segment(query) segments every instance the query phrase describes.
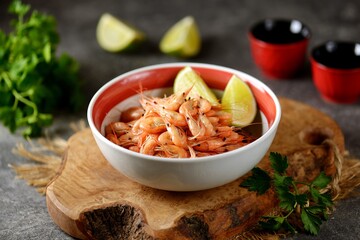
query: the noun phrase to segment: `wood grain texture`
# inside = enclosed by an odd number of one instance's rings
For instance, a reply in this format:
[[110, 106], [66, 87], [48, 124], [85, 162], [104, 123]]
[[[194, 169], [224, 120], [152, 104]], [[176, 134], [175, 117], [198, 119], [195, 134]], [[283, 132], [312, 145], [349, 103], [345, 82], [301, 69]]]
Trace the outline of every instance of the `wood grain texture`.
[[[231, 238], [253, 226], [259, 219], [263, 215], [270, 211], [277, 204], [273, 191], [261, 196], [238, 186], [244, 178], [239, 179], [223, 186], [209, 190], [194, 192], [172, 192], [153, 189], [143, 186], [128, 179], [110, 166], [104, 158], [97, 147], [90, 130], [87, 129], [77, 133], [68, 140], [68, 147], [62, 167], [58, 175], [47, 187], [46, 196], [48, 210], [54, 222], [65, 232], [80, 239], [222, 239]], [[281, 99], [282, 119], [275, 139], [269, 151], [275, 151], [287, 155], [289, 160], [289, 171], [300, 180], [308, 180], [314, 178], [320, 171], [325, 170], [330, 176], [335, 173], [333, 148], [327, 144], [323, 144], [323, 140], [330, 139], [340, 151], [344, 152], [344, 139], [340, 128], [329, 116], [307, 105], [288, 99]], [[269, 171], [268, 153], [258, 166]]]

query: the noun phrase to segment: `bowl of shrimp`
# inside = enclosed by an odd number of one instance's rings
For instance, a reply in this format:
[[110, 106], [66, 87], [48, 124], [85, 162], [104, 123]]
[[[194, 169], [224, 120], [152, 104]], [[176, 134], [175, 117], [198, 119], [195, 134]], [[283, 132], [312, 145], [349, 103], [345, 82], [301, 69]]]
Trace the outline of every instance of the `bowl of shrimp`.
[[[88, 123], [97, 145], [104, 157], [116, 170], [133, 181], [152, 188], [171, 191], [197, 191], [218, 187], [234, 181], [250, 171], [265, 156], [271, 145], [277, 131], [281, 116], [281, 108], [278, 99], [271, 89], [258, 79], [238, 70], [216, 65], [199, 63], [180, 62], [153, 65], [136, 69], [118, 76], [108, 82], [97, 91], [90, 101], [87, 112]], [[231, 126], [231, 115], [222, 109], [221, 103], [217, 104], [212, 103], [200, 96], [188, 96], [190, 89], [182, 92], [174, 93], [173, 88], [174, 81], [178, 73], [185, 67], [191, 67], [203, 80], [219, 99], [231, 76], [235, 75], [245, 81], [250, 88], [256, 101], [257, 113], [253, 123], [245, 127]]]

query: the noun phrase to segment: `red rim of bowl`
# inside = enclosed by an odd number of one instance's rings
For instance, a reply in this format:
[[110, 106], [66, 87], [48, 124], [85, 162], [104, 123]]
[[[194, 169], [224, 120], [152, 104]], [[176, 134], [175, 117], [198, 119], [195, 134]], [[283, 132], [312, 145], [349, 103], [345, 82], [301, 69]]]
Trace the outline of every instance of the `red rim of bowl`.
[[[232, 154], [252, 146], [254, 142], [259, 142], [263, 141], [265, 137], [275, 131], [281, 117], [281, 106], [276, 96], [271, 89], [259, 80], [247, 74], [237, 70], [211, 64], [193, 63], [171, 63], [152, 65], [147, 67], [143, 67], [120, 75], [111, 80], [99, 89], [90, 101], [87, 112], [88, 123], [94, 134], [107, 143], [126, 151], [130, 154], [153, 160], [168, 161], [181, 161], [184, 159], [172, 159], [150, 156], [134, 152], [121, 147], [114, 144], [105, 138], [100, 132], [102, 123], [107, 113], [116, 105], [121, 101], [133, 95], [138, 93], [139, 80], [145, 77], [154, 76], [163, 77], [158, 81], [151, 81], [147, 80], [142, 82], [144, 88], [155, 89], [150, 86], [156, 86], [156, 88], [171, 87], [177, 73], [186, 66], [190, 66], [202, 76], [206, 80], [209, 87], [223, 90], [232, 74], [239, 76], [248, 83], [256, 98], [258, 106], [266, 117], [268, 124], [268, 130], [261, 136], [251, 144], [247, 145], [236, 150], [223, 153], [220, 155]], [[112, 89], [126, 84], [127, 88], [120, 94]], [[217, 155], [190, 159], [193, 161], [200, 161], [211, 158], [216, 158]], [[158, 70], [162, 70], [160, 75]]]

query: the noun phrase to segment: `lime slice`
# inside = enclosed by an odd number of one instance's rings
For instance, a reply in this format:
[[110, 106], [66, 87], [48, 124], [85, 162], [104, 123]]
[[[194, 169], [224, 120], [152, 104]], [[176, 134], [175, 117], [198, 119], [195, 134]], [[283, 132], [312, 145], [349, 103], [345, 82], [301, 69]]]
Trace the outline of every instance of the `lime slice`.
[[252, 123], [256, 115], [257, 109], [256, 101], [250, 88], [244, 81], [237, 76], [233, 75], [230, 79], [224, 91], [222, 98], [222, 104], [223, 110], [228, 112], [232, 114], [232, 125], [242, 127], [244, 127]]
[[208, 87], [204, 81], [191, 67], [188, 66], [180, 70], [175, 79], [174, 84], [174, 93], [183, 92], [187, 90], [192, 87], [192, 88], [188, 96], [192, 97], [199, 96], [200, 96], [206, 99], [213, 105], [218, 105], [219, 103], [218, 99], [217, 98], [210, 88]]
[[200, 50], [201, 46], [201, 39], [195, 19], [191, 16], [187, 16], [179, 21], [170, 28], [165, 34], [161, 40], [160, 45], [160, 50], [166, 54], [185, 58], [192, 57], [198, 54]]
[[126, 50], [132, 49], [137, 45], [145, 40], [145, 34], [140, 31], [134, 27], [122, 21], [108, 13], [104, 13], [100, 18], [97, 26], [96, 33], [97, 40], [100, 46], [105, 50], [111, 52], [120, 52]]

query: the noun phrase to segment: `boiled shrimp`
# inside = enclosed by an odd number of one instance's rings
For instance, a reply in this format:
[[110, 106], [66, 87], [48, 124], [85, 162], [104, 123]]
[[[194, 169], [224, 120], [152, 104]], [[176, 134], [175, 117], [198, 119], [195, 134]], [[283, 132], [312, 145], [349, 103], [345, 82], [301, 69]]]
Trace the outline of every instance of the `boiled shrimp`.
[[197, 120], [196, 120], [191, 116], [190, 116], [186, 117], [188, 127], [192, 135], [189, 139], [193, 139], [200, 138], [204, 136], [206, 132], [206, 130], [201, 121]]
[[166, 127], [167, 131], [171, 137], [171, 141], [172, 141], [174, 145], [184, 148], [188, 147], [187, 142], [187, 137], [183, 129], [169, 123], [166, 123]]
[[224, 111], [218, 111], [215, 116], [217, 116], [219, 119], [219, 123], [222, 125], [230, 125], [232, 120], [232, 114]]
[[251, 142], [254, 139], [237, 128], [230, 126], [232, 118], [231, 114], [222, 110], [220, 105], [213, 105], [207, 100], [199, 96], [191, 97], [187, 96], [191, 89], [186, 91], [163, 98], [158, 98], [142, 96], [140, 100], [141, 107], [133, 107], [123, 111], [121, 121], [112, 123], [105, 127], [105, 135], [111, 141], [132, 151], [160, 157], [183, 158], [208, 156], [236, 149]]
[[144, 142], [143, 143], [140, 148], [140, 153], [146, 154], [149, 155], [154, 155], [155, 153], [155, 149], [158, 145], [158, 143], [156, 139], [153, 135], [148, 135]]
[[120, 141], [119, 141], [117, 136], [115, 135], [117, 134], [109, 133], [107, 135], [106, 133], [106, 138], [112, 142], [118, 145], [121, 145]]
[[199, 119], [196, 120], [194, 117], [195, 117], [199, 114], [197, 107], [197, 101], [193, 99], [189, 99], [181, 105], [179, 109], [179, 113], [185, 116], [188, 128], [193, 136], [189, 138], [191, 139], [194, 138], [198, 138], [204, 136], [206, 130], [203, 125]]
[[209, 110], [209, 111], [205, 113], [207, 117], [216, 117], [217, 111], [213, 109]]
[[164, 145], [168, 145], [173, 144], [171, 135], [170, 134], [168, 131], [165, 131], [158, 136], [158, 140], [159, 144]]
[[214, 150], [214, 152], [219, 153], [221, 153], [225, 152], [232, 151], [241, 147], [245, 145], [246, 144], [242, 144], [240, 143], [238, 144], [226, 145], [218, 148]]
[[139, 127], [144, 131], [150, 133], [161, 133], [166, 130], [166, 128], [164, 120], [160, 117], [148, 117], [140, 119]]
[[208, 117], [205, 113], [205, 115], [208, 119], [213, 125], [214, 126], [218, 126], [219, 124], [219, 118], [217, 117]]
[[208, 136], [212, 136], [216, 135], [215, 127], [214, 126], [210, 120], [209, 119], [204, 113], [203, 113], [199, 115], [199, 119], [203, 126], [204, 126], [205, 130], [205, 135]]
[[212, 152], [196, 152], [195, 155], [196, 153], [196, 157], [205, 157], [210, 156], [216, 154]]
[[223, 126], [219, 125], [221, 126], [216, 126], [215, 130], [217, 138], [218, 137], [223, 138], [230, 137], [233, 131], [233, 128], [229, 126]]
[[130, 131], [131, 131], [131, 127], [127, 124], [123, 122], [112, 122], [106, 126], [105, 129], [105, 134], [107, 135], [112, 133], [117, 135], [118, 137]]
[[195, 100], [195, 99], [191, 99], [186, 101], [179, 107], [179, 113], [185, 116], [195, 116], [198, 112], [198, 101]]
[[120, 117], [120, 121], [123, 122], [127, 123], [138, 119], [145, 113], [144, 109], [140, 107], [130, 107], [121, 113]]
[[200, 112], [205, 113], [209, 112], [212, 108], [212, 104], [207, 100], [203, 98], [201, 96], [198, 98], [198, 102], [199, 110]]
[[140, 153], [140, 147], [136, 145], [137, 146], [130, 146], [128, 149], [132, 151]]
[[131, 132], [128, 132], [128, 133], [121, 135], [118, 139], [118, 140], [122, 146], [126, 146], [128, 147], [136, 145], [144, 141], [144, 135], [140, 134], [141, 135], [135, 135]]
[[188, 152], [184, 149], [181, 147], [174, 145], [161, 145], [157, 147], [156, 146], [155, 151], [162, 151], [165, 155], [166, 157], [173, 158], [188, 158], [189, 156]]
[[162, 108], [156, 108], [159, 115], [163, 118], [168, 122], [176, 126], [183, 127], [187, 125], [184, 115], [181, 114], [175, 111]]
[[159, 105], [164, 108], [168, 110], [177, 111], [181, 105], [185, 100], [190, 91], [191, 91], [192, 87], [190, 87], [185, 91], [173, 94], [170, 96], [166, 98], [164, 98], [159, 101]]
[[226, 143], [220, 138], [213, 138], [205, 141], [199, 142], [201, 143], [196, 143], [193, 147], [196, 151], [207, 152], [213, 151], [218, 148], [224, 146]]
[[177, 111], [181, 105], [186, 99], [187, 95], [188, 95], [192, 88], [193, 87], [189, 88], [185, 91], [173, 94], [168, 97], [161, 98], [153, 97], [147, 97], [143, 96], [140, 101], [140, 103], [145, 110], [149, 109], [147, 108], [159, 107], [164, 109], [173, 111]]

